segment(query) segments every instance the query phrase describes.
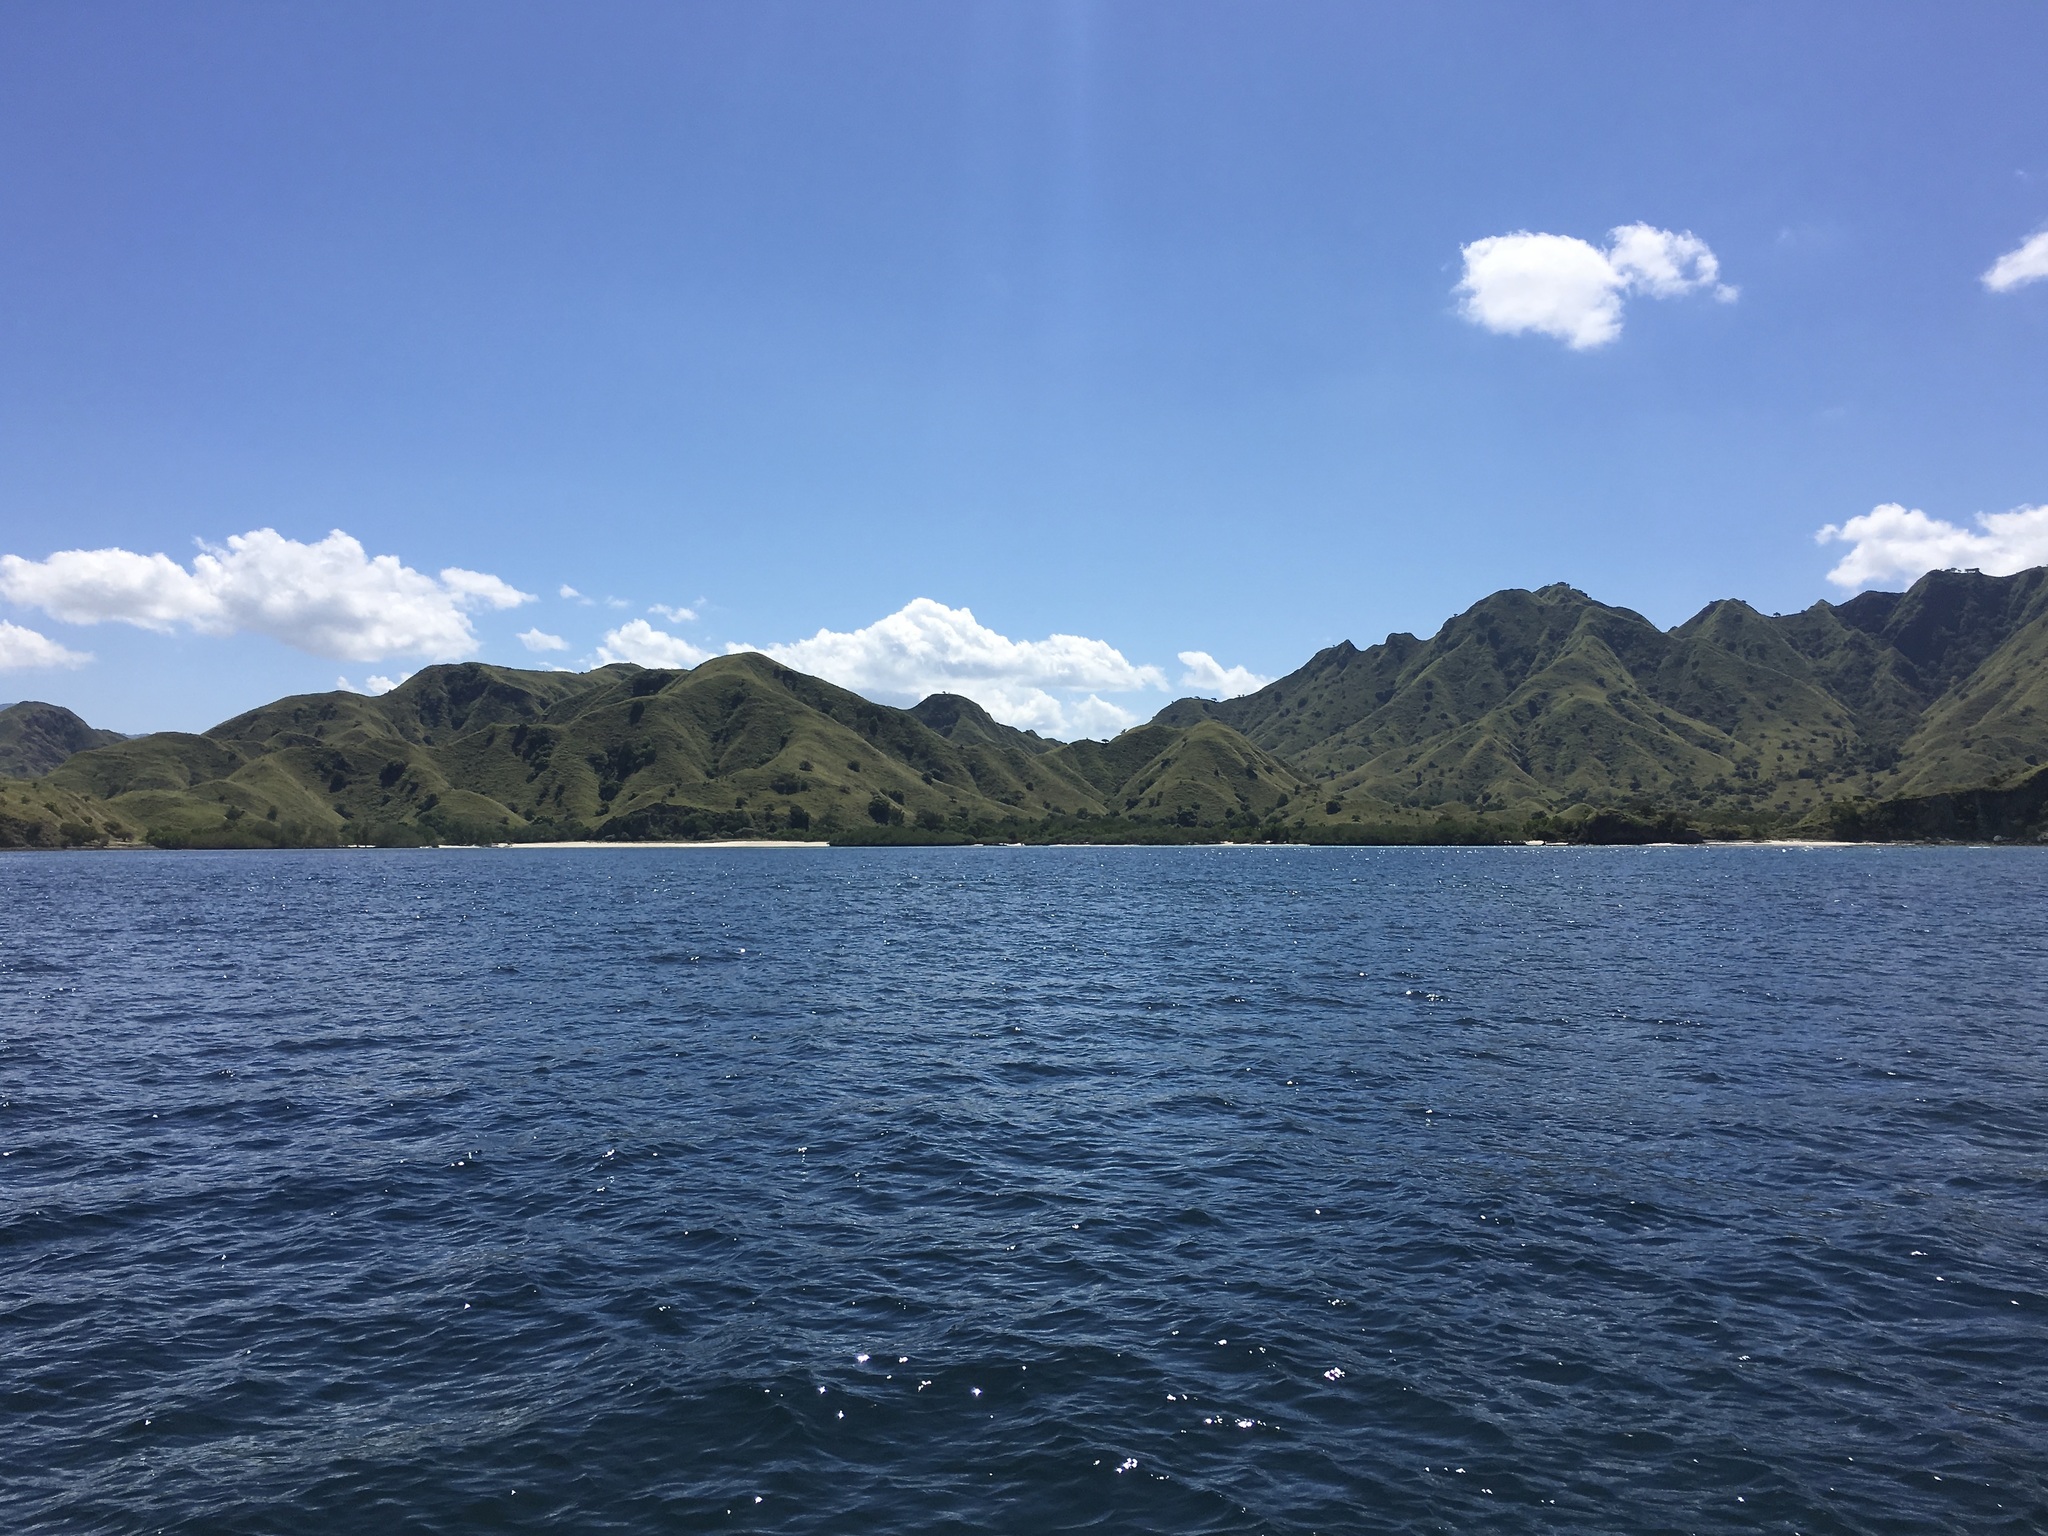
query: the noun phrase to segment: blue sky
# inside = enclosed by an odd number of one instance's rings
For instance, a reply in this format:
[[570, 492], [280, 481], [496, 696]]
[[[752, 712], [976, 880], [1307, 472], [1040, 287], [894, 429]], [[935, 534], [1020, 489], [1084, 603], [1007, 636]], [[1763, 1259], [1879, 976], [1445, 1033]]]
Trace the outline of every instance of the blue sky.
[[[756, 644], [892, 700], [955, 684], [1044, 729], [1097, 732], [1148, 714], [1192, 677], [1219, 691], [1292, 669], [1322, 644], [1434, 627], [1491, 590], [1564, 580], [1670, 625], [1724, 595], [1783, 612], [1867, 583], [1903, 586], [1914, 563], [2038, 563], [2048, 492], [2048, 282], [1982, 280], [2048, 224], [2048, 11], [2039, 6], [1064, 4], [12, 4], [0, 12], [0, 556], [2, 697], [48, 697], [116, 729], [197, 728], [280, 694], [399, 677], [437, 655], [574, 667], [611, 654], [680, 659]], [[1522, 231], [1584, 243], [1543, 249], [1611, 277], [1612, 335], [1576, 347], [1568, 323], [1515, 331], [1466, 282], [1468, 247]], [[1629, 272], [1610, 231], [1636, 224], [1710, 252], [1663, 286]], [[126, 564], [52, 564], [62, 551], [127, 552]]]

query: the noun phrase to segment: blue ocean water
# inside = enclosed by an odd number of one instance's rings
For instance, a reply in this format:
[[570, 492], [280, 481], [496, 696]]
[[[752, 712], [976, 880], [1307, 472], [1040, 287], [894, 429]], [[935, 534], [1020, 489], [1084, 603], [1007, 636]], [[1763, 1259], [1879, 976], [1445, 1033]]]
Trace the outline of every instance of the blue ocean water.
[[2041, 1532], [2048, 1520], [2048, 855], [2032, 849], [1376, 849], [550, 850], [5, 856], [0, 876], [0, 1521], [10, 1531], [1541, 1532]]

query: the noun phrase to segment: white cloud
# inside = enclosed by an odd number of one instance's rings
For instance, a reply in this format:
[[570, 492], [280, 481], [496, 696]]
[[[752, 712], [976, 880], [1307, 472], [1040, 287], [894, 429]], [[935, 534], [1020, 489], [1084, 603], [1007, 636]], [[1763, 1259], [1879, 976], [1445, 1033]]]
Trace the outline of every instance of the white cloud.
[[1617, 227], [1610, 232], [1609, 261], [1630, 290], [1660, 298], [1677, 297], [1696, 291], [1709, 290], [1717, 301], [1730, 304], [1739, 297], [1739, 289], [1719, 282], [1719, 261], [1705, 242], [1689, 232], [1673, 232], [1642, 223]]
[[1981, 281], [1988, 290], [2002, 293], [2048, 277], [2048, 229], [2032, 236], [2015, 249], [2004, 254], [1982, 275]]
[[90, 654], [74, 651], [34, 630], [0, 620], [0, 670], [81, 666], [93, 659]]
[[564, 637], [547, 633], [536, 627], [518, 634], [517, 638], [528, 651], [536, 653], [567, 650], [569, 644]]
[[684, 623], [695, 622], [699, 616], [695, 610], [687, 607], [673, 607], [657, 603], [649, 606], [648, 612], [658, 615], [673, 623]]
[[1497, 333], [1514, 334], [1532, 330], [1558, 337], [1578, 350], [1602, 345], [1619, 334], [1621, 316], [1620, 279], [1605, 255], [1587, 242], [1571, 237], [1523, 232], [1487, 238], [1463, 247], [1464, 276], [1456, 291], [1462, 296], [1462, 311], [1469, 320]]
[[89, 624], [118, 619], [144, 628], [168, 632], [182, 623], [228, 628], [218, 621], [221, 601], [184, 568], [162, 553], [146, 556], [119, 549], [61, 551], [38, 563], [11, 554], [0, 556], [0, 596], [69, 622]]
[[380, 696], [391, 691], [410, 678], [411, 673], [403, 673], [396, 679], [375, 674], [368, 675], [360, 688], [344, 676], [337, 678], [336, 687], [341, 691], [372, 696]]
[[1465, 318], [1501, 335], [1535, 332], [1556, 337], [1578, 351], [1606, 345], [1621, 333], [1624, 297], [1632, 292], [1662, 298], [1708, 289], [1722, 302], [1733, 302], [1739, 291], [1719, 282], [1719, 262], [1705, 242], [1688, 232], [1674, 232], [1639, 223], [1614, 228], [1606, 251], [1575, 237], [1523, 231], [1485, 238], [1463, 247], [1464, 273], [1456, 289]]
[[712, 654], [680, 638], [656, 629], [644, 619], [633, 619], [604, 635], [595, 659], [596, 665], [629, 662], [647, 667], [688, 668], [696, 666]]
[[566, 600], [589, 601], [576, 589], [568, 584], [564, 584], [559, 587], [558, 592], [559, 597]]
[[1063, 740], [1086, 739], [1106, 740], [1142, 722], [1144, 715], [1131, 711], [1092, 693], [1078, 700], [1053, 701], [1057, 712], [1034, 723], [1029, 717], [1004, 722]]
[[1199, 695], [1229, 698], [1252, 692], [1266, 685], [1271, 679], [1254, 673], [1242, 666], [1225, 668], [1209, 653], [1198, 651], [1182, 651], [1177, 656], [1185, 669], [1180, 680], [1181, 686]]
[[967, 608], [953, 609], [925, 597], [874, 623], [849, 633], [822, 629], [808, 639], [772, 646], [732, 646], [731, 650], [760, 650], [785, 664], [869, 696], [914, 701], [936, 692], [955, 692], [976, 700], [1003, 722], [1057, 736], [1122, 729], [1140, 718], [1099, 695], [1167, 686], [1157, 667], [1135, 665], [1105, 641], [1058, 633], [1040, 641], [1015, 641], [980, 624]]
[[534, 595], [521, 592], [496, 576], [450, 566], [440, 572], [440, 582], [460, 605], [474, 607], [480, 606], [504, 610], [535, 600]]
[[1852, 548], [1827, 575], [1829, 582], [1852, 590], [1886, 579], [1912, 579], [1932, 569], [1974, 568], [1993, 575], [2005, 575], [2048, 562], [2048, 505], [2022, 507], [2002, 513], [1976, 515], [1977, 531], [1965, 528], [1897, 504], [1883, 504], [1842, 524], [1823, 527], [1816, 535], [1817, 543], [1846, 542]]
[[477, 608], [510, 608], [533, 599], [494, 576], [451, 566], [435, 577], [405, 566], [393, 555], [367, 556], [360, 542], [337, 529], [316, 544], [293, 541], [267, 528], [229, 537], [223, 546], [202, 545], [189, 569], [160, 553], [147, 556], [119, 548], [61, 551], [40, 562], [0, 555], [0, 596], [74, 623], [123, 622], [164, 633], [183, 627], [214, 635], [242, 630], [263, 634], [310, 653], [345, 660], [369, 661], [407, 653], [444, 661], [472, 654], [479, 644], [468, 615]]

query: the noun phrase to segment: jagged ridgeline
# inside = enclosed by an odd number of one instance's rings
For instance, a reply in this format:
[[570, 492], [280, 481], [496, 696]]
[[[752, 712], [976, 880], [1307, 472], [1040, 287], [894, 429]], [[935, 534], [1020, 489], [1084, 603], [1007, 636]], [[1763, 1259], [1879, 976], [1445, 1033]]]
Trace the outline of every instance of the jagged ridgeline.
[[1874, 593], [1780, 617], [1720, 601], [1670, 632], [1564, 585], [1494, 593], [1424, 641], [1399, 633], [1366, 650], [1342, 643], [1257, 693], [1222, 702], [1184, 699], [1111, 741], [1059, 743], [1000, 724], [967, 698], [938, 694], [907, 710], [881, 705], [753, 654], [717, 658], [688, 671], [616, 665], [577, 675], [470, 664], [430, 667], [379, 699], [340, 693], [288, 697], [199, 734], [116, 738], [46, 704], [0, 712], [0, 847], [143, 839], [167, 846], [273, 846], [581, 838], [653, 840], [756, 836], [877, 840], [1016, 836], [1108, 840], [1225, 837], [1480, 839], [1530, 835], [1634, 837], [1797, 829], [1877, 836], [2037, 836], [2048, 786], [2048, 569], [2008, 577], [1934, 572], [1905, 593]]
[[1850, 827], [1876, 803], [1931, 800], [1965, 790], [2008, 795], [2033, 778], [2048, 749], [2048, 568], [1996, 579], [1973, 572], [1931, 572], [1904, 594], [1873, 592], [1787, 616], [1767, 616], [1738, 601], [1719, 601], [1670, 632], [1564, 585], [1497, 593], [1450, 621], [1428, 642], [1400, 633], [1365, 651], [1342, 643], [1260, 692], [1223, 702], [1180, 700], [1161, 721], [1221, 720], [1288, 762], [1363, 821], [1443, 806], [1520, 816], [1604, 807], [1677, 810], [1711, 825]]

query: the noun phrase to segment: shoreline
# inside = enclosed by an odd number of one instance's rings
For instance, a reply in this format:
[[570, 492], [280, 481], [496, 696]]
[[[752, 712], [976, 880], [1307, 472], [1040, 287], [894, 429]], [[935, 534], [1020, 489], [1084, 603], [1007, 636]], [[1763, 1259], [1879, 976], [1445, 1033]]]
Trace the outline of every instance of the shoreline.
[[481, 844], [463, 844], [447, 843], [427, 846], [440, 849], [474, 849], [482, 851], [529, 849], [737, 849], [824, 849], [833, 846], [827, 842], [812, 840], [735, 839], [704, 841], [654, 841], [576, 840]]
[[[473, 849], [481, 851], [529, 849], [815, 849], [903, 851], [912, 849], [955, 848], [1007, 849], [1034, 848], [1156, 849], [1169, 848], [1251, 850], [1255, 849], [1374, 848], [1564, 849], [1631, 848], [1645, 849], [1734, 848], [1794, 850], [1896, 847], [2026, 847], [2024, 843], [1857, 841], [1797, 838], [1708, 840], [1698, 843], [1586, 844], [1557, 841], [1521, 841], [1492, 844], [1456, 843], [1321, 843], [1305, 841], [1242, 842], [1236, 841], [1160, 843], [1125, 841], [914, 843], [892, 844], [837, 844], [822, 840], [624, 841], [616, 840], [426, 845], [427, 849]], [[378, 851], [426, 851], [418, 848]], [[371, 845], [354, 845], [359, 851]]]
[[2048, 843], [2031, 840], [1837, 840], [1806, 838], [1778, 838], [1606, 844], [1524, 839], [1494, 843], [1446, 842], [1338, 842], [1286, 841], [1150, 842], [1130, 840], [1039, 842], [879, 843], [836, 844], [825, 840], [752, 839], [677, 841], [577, 840], [485, 843], [430, 843], [388, 847], [371, 844], [162, 848], [137, 842], [61, 847], [25, 847], [0, 849], [0, 859], [11, 853], [148, 853], [395, 852], [558, 850], [805, 850], [974, 848], [989, 849], [1054, 848], [1137, 849], [1177, 848], [1223, 850], [1340, 848], [1349, 849], [1431, 848], [1517, 850], [1548, 849], [1751, 849], [1784, 851], [1868, 848], [1943, 848], [2018, 849], [2048, 847]]

